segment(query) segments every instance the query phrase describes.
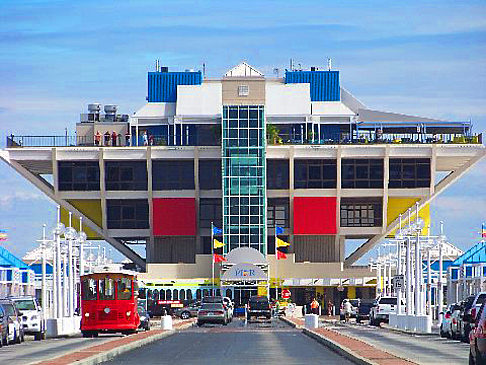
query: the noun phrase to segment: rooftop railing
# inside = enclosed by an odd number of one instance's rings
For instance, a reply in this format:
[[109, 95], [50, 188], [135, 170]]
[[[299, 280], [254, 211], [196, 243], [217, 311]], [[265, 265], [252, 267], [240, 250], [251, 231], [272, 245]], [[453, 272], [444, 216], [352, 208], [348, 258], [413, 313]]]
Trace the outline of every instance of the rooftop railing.
[[[150, 135], [136, 137], [119, 135], [114, 139], [112, 137], [102, 136], [98, 139], [85, 136], [25, 136], [9, 135], [5, 144], [8, 148], [35, 147], [115, 147], [138, 146], [221, 146], [221, 141], [217, 139], [200, 139], [190, 136], [156, 136]], [[418, 135], [396, 134], [384, 134], [380, 136], [365, 134], [361, 134], [350, 136], [344, 133], [337, 135], [319, 137], [311, 135], [305, 136], [295, 134], [280, 134], [267, 135], [267, 145], [344, 145], [373, 144], [482, 144], [482, 134], [469, 136], [458, 134], [436, 134], [432, 135], [426, 134]]]

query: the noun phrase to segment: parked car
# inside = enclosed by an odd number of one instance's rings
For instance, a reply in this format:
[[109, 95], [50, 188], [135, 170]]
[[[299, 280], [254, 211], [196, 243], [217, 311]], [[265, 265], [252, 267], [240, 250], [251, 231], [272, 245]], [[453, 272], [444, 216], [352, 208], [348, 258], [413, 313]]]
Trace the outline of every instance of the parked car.
[[42, 308], [36, 298], [32, 296], [28, 296], [24, 297], [10, 297], [9, 299], [13, 301], [18, 310], [22, 312], [22, 316], [21, 317], [23, 329], [25, 334], [29, 334], [34, 335], [35, 340], [41, 340], [45, 339], [46, 335], [46, 325]]
[[[372, 325], [378, 326], [382, 323], [388, 323], [389, 319], [389, 315], [392, 313], [396, 313], [397, 305], [397, 297], [381, 297], [376, 300], [376, 305], [371, 308], [369, 316], [369, 324]], [[403, 303], [402, 304], [402, 308], [405, 309]]]
[[0, 304], [0, 348], [4, 345], [8, 345], [8, 334], [9, 336], [8, 329], [8, 323], [9, 319], [4, 310], [2, 306]]
[[372, 307], [376, 305], [376, 303], [373, 299], [373, 301], [367, 300], [361, 300], [359, 304], [356, 315], [356, 322], [359, 323], [364, 320], [369, 320], [370, 312]]
[[203, 303], [200, 308], [198, 312], [197, 321], [197, 325], [201, 326], [206, 323], [220, 323], [224, 325], [228, 324], [227, 312], [221, 303]]
[[472, 325], [476, 319], [476, 314], [478, 313], [481, 306], [486, 300], [486, 292], [481, 292], [469, 297], [465, 300], [464, 310], [461, 316], [459, 321], [460, 325], [460, 340], [463, 342], [469, 342], [469, 332], [471, 331]]
[[454, 309], [451, 315], [451, 338], [454, 339], [459, 340], [460, 338], [460, 323], [459, 323], [461, 315], [462, 315], [464, 307], [464, 301], [460, 301], [462, 302], [457, 303], [454, 305]]
[[207, 296], [202, 298], [202, 304], [211, 303], [218, 303], [222, 304], [225, 310], [228, 321], [232, 321], [233, 311], [233, 305], [231, 301], [228, 297], [216, 296]]
[[253, 317], [257, 318], [263, 316], [267, 319], [270, 319], [272, 315], [272, 310], [268, 298], [265, 296], [251, 296], [248, 302], [247, 311], [247, 319], [249, 320]]
[[341, 304], [340, 309], [340, 320], [344, 320], [345, 318], [344, 308], [344, 304], [347, 300], [348, 301], [352, 304], [351, 314], [350, 318], [356, 318], [358, 308], [360, 303], [360, 299], [344, 299]]
[[457, 304], [451, 304], [446, 310], [443, 314], [442, 320], [440, 326], [439, 332], [441, 337], [452, 338], [452, 314], [456, 305]]
[[24, 333], [21, 318], [22, 313], [18, 311], [17, 307], [16, 307], [14, 302], [9, 299], [0, 299], [0, 304], [7, 316], [8, 326], [8, 343], [20, 343], [24, 341]]
[[181, 308], [177, 308], [174, 312], [174, 314], [182, 319], [187, 319], [191, 317], [196, 317], [201, 306], [201, 302], [197, 301], [192, 303], [191, 303]]
[[480, 308], [477, 314], [475, 321], [472, 326], [469, 335], [470, 350], [469, 359], [469, 364], [486, 364], [486, 305], [484, 302]]

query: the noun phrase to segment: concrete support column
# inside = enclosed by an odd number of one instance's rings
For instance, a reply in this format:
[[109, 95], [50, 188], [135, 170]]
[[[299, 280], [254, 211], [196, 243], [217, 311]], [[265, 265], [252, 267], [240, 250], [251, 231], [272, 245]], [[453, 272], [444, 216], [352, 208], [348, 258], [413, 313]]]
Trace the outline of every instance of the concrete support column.
[[149, 212], [149, 223], [150, 235], [146, 244], [146, 258], [147, 264], [150, 262], [154, 262], [154, 252], [155, 248], [154, 246], [153, 229], [154, 225], [153, 216], [153, 184], [152, 161], [152, 147], [148, 146], [146, 149], [147, 181], [148, 202]]
[[99, 148], [99, 158], [100, 180], [100, 193], [101, 201], [100, 201], [102, 213], [102, 228], [105, 235], [107, 234], [107, 209], [106, 192], [105, 173], [104, 152], [104, 148]]
[[295, 153], [294, 146], [290, 146], [288, 151], [289, 163], [289, 211], [290, 209], [289, 216], [289, 221], [290, 219], [289, 226], [290, 224], [289, 231], [289, 237], [291, 245], [291, 249], [295, 252], [294, 241], [294, 236], [290, 232], [294, 232], [294, 155]]
[[386, 233], [388, 224], [387, 219], [388, 192], [389, 176], [389, 164], [390, 146], [387, 145], [385, 148], [384, 169], [383, 191], [382, 212], [382, 233]]
[[335, 240], [335, 260], [338, 262], [343, 262], [345, 258], [345, 236], [341, 240], [340, 215], [341, 193], [341, 180], [342, 182], [341, 174], [342, 150], [342, 146], [338, 144], [337, 148], [336, 159], [337, 166], [336, 173], [336, 220], [337, 234]]

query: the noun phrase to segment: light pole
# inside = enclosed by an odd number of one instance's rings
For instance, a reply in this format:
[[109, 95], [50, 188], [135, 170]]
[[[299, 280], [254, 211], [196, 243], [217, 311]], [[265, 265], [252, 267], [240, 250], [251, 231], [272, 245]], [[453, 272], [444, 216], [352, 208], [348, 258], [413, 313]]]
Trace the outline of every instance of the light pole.
[[60, 205], [57, 208], [57, 224], [53, 231], [55, 244], [55, 263], [54, 261], [55, 274], [53, 274], [53, 285], [55, 293], [54, 295], [55, 311], [55, 317], [60, 319], [63, 315], [63, 292], [61, 282], [62, 282], [61, 273], [61, 243], [60, 236], [64, 234], [65, 228], [64, 224], [61, 223], [60, 210]]
[[443, 314], [443, 285], [442, 281], [443, 277], [443, 243], [445, 239], [445, 237], [443, 233], [443, 221], [440, 221], [440, 226], [439, 249], [439, 263], [438, 286], [438, 301], [439, 323], [441, 323]]
[[[398, 277], [402, 275], [402, 261], [401, 248], [403, 236], [402, 235], [402, 214], [400, 214], [399, 217], [399, 228], [395, 236], [397, 248], [396, 255], [397, 253], [397, 275]], [[397, 315], [401, 315], [402, 313], [402, 308], [401, 304], [402, 300], [402, 288], [397, 288], [396, 294], [397, 298]]]
[[69, 291], [68, 298], [69, 298], [68, 303], [68, 316], [71, 317], [74, 315], [74, 279], [76, 275], [75, 272], [76, 270], [74, 265], [73, 248], [73, 242], [77, 237], [77, 233], [75, 229], [71, 225], [71, 220], [72, 212], [69, 213], [70, 219], [70, 227], [66, 230], [65, 235], [68, 245], [67, 250], [68, 268], [69, 272], [68, 283], [68, 293]]
[[415, 231], [416, 235], [415, 256], [415, 305], [415, 315], [422, 315], [421, 298], [422, 291], [421, 280], [421, 274], [422, 262], [421, 257], [420, 234], [424, 224], [423, 220], [419, 216], [419, 204], [417, 201], [416, 206], [416, 220], [414, 226]]

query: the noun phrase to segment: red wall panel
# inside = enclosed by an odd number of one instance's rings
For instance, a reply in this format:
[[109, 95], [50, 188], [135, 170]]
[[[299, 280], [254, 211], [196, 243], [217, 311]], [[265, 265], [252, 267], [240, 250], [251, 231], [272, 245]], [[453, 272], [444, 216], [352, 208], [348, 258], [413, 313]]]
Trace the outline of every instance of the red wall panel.
[[153, 201], [153, 235], [158, 236], [167, 235], [171, 236], [188, 235], [196, 235], [196, 204], [194, 198], [155, 198]]
[[337, 234], [336, 219], [336, 197], [294, 197], [294, 234], [298, 235], [311, 234]]

